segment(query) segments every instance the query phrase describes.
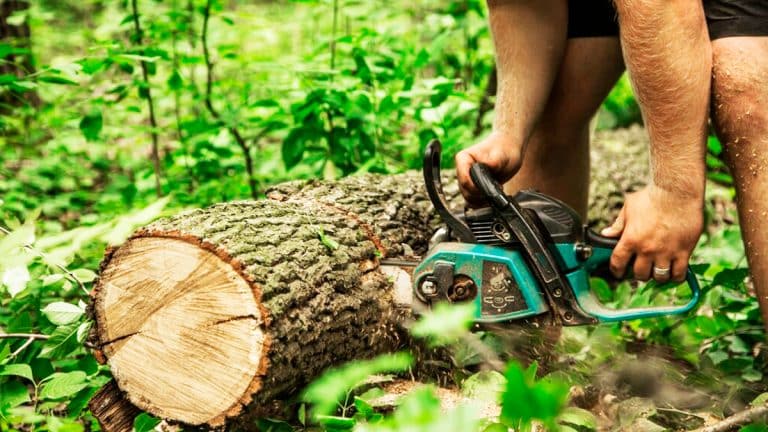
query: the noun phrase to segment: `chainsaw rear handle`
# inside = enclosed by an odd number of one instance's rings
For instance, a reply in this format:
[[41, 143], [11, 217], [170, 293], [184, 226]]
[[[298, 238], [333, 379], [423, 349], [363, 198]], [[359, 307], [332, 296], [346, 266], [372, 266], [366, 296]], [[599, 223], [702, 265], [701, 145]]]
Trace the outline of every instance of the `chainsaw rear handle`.
[[589, 281], [591, 275], [598, 269], [608, 267], [612, 253], [620, 239], [601, 235], [589, 229], [585, 229], [584, 241], [591, 249], [591, 255], [586, 260], [582, 269], [569, 274], [569, 279], [575, 295], [581, 307], [590, 314], [602, 322], [611, 322], [685, 314], [694, 308], [700, 299], [700, 286], [696, 276], [689, 268], [686, 274], [686, 281], [691, 291], [691, 297], [686, 304], [673, 306], [647, 307], [624, 309], [611, 309], [600, 303], [591, 289]]

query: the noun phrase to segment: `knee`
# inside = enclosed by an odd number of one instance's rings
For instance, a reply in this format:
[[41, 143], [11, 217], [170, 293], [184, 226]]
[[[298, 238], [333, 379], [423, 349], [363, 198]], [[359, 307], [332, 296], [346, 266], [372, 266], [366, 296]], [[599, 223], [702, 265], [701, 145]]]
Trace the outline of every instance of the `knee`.
[[[720, 137], [725, 141], [732, 144], [742, 139], [749, 141], [761, 141], [768, 136], [768, 79], [764, 70], [746, 59], [749, 55], [737, 49], [718, 49], [716, 44], [713, 54], [713, 63], [711, 111], [714, 123]], [[768, 64], [768, 59], [762, 60]]]

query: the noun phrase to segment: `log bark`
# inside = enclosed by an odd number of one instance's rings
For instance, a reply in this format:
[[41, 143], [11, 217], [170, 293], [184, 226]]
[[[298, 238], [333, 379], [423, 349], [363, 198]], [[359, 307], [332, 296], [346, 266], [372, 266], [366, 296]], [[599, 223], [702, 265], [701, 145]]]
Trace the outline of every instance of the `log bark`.
[[372, 176], [349, 178], [333, 184], [315, 183], [277, 187], [266, 201], [225, 203], [160, 220], [138, 231], [121, 247], [107, 254], [93, 292], [98, 344], [109, 363], [118, 386], [136, 406], [155, 415], [193, 425], [219, 426], [249, 405], [253, 414], [269, 414], [273, 400], [296, 391], [331, 364], [396, 349], [399, 335], [394, 326], [399, 310], [393, 307], [393, 291], [387, 276], [379, 270], [378, 257], [397, 257], [424, 252], [434, 217], [416, 174], [380, 178]]
[[[134, 412], [125, 408], [120, 416], [110, 407], [116, 400], [121, 407], [134, 406], [159, 417], [184, 424], [217, 427], [235, 421], [245, 428], [251, 417], [276, 415], [280, 400], [290, 397], [329, 366], [397, 349], [404, 339], [398, 324], [410, 314], [409, 283], [399, 284], [401, 274], [380, 267], [380, 257], [412, 259], [425, 253], [430, 235], [439, 222], [426, 195], [419, 172], [388, 176], [367, 175], [334, 181], [289, 182], [269, 189], [266, 200], [224, 203], [162, 219], [136, 232], [125, 244], [106, 253], [93, 293], [92, 309], [96, 322], [93, 342], [110, 364], [116, 385], [90, 405], [105, 431], [123, 430]], [[591, 223], [608, 224], [621, 206], [623, 192], [641, 186], [647, 176], [646, 146], [635, 130], [610, 140], [597, 141], [593, 173]], [[447, 178], [446, 194], [456, 203], [461, 203], [456, 182]]]

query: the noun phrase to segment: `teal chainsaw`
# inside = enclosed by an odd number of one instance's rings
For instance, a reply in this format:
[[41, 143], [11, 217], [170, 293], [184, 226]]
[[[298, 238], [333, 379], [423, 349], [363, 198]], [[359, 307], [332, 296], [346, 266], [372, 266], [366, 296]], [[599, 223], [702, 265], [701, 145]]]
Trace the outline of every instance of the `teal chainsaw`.
[[533, 190], [521, 191], [512, 196], [505, 194], [485, 164], [475, 163], [470, 170], [471, 179], [487, 201], [488, 207], [465, 210], [458, 214], [450, 210], [443, 191], [440, 174], [441, 143], [433, 140], [426, 149], [423, 171], [428, 196], [445, 225], [435, 236], [428, 254], [414, 269], [412, 278], [414, 302], [418, 302], [417, 308], [429, 307], [438, 302], [471, 303], [475, 306], [475, 322], [480, 323], [494, 323], [523, 320], [534, 320], [538, 316], [548, 316], [559, 324], [569, 326], [683, 314], [695, 307], [701, 293], [695, 274], [688, 270], [686, 280], [691, 292], [690, 301], [681, 305], [624, 309], [612, 309], [601, 303], [590, 287], [590, 276], [597, 271], [606, 268], [618, 239], [601, 236], [582, 224], [579, 215], [562, 201]]

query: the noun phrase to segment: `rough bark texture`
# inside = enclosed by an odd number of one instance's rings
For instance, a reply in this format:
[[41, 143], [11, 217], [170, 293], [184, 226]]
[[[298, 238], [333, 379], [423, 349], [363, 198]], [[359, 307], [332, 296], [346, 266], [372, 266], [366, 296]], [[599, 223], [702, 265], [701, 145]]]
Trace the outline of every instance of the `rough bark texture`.
[[89, 402], [89, 408], [94, 417], [98, 419], [100, 423], [107, 426], [109, 431], [114, 431], [125, 432], [132, 431], [135, 417], [141, 413], [141, 410], [131, 404], [120, 390], [114, 380], [111, 380], [94, 395]]
[[[94, 291], [98, 341], [108, 360], [131, 343], [131, 338], [140, 338], [141, 328], [125, 334], [110, 333], [108, 298], [120, 290], [112, 283], [133, 243], [148, 238], [164, 238], [170, 241], [185, 241], [212, 252], [231, 264], [252, 286], [256, 300], [263, 309], [265, 318], [261, 324], [266, 335], [264, 367], [254, 373], [253, 381], [242, 398], [221, 416], [208, 420], [211, 425], [222, 424], [225, 418], [239, 413], [242, 405], [251, 404], [251, 414], [269, 414], [274, 400], [293, 393], [328, 366], [350, 359], [392, 350], [398, 346], [398, 331], [393, 327], [398, 310], [393, 308], [391, 285], [386, 276], [378, 270], [378, 256], [396, 257], [424, 252], [433, 218], [428, 200], [420, 190], [420, 177], [408, 174], [386, 178], [371, 176], [345, 179], [332, 184], [314, 183], [284, 186], [271, 191], [269, 200], [220, 204], [206, 209], [189, 211], [154, 223], [137, 232], [124, 246], [108, 255], [102, 265], [101, 276]], [[130, 401], [145, 410], [158, 413], [149, 395], [127, 394]], [[113, 373], [119, 386], [126, 388], [125, 371], [113, 364]], [[176, 300], [163, 297], [151, 300], [159, 306]], [[119, 294], [136, 303], [136, 310], [141, 309], [142, 299]], [[175, 333], [174, 323], [166, 323], [169, 336]], [[147, 367], [137, 358], [136, 368]]]

